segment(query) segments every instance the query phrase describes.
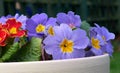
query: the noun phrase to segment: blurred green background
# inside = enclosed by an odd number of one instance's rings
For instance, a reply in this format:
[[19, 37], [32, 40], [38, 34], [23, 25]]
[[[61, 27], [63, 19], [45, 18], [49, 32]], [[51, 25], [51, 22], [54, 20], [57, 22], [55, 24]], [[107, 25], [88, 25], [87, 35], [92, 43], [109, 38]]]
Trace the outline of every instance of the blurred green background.
[[75, 12], [76, 14], [80, 15], [82, 20], [85, 20], [91, 24], [92, 27], [93, 25], [93, 23], [98, 23], [99, 25], [107, 27], [111, 32], [115, 33], [116, 37], [116, 39], [111, 42], [113, 42], [114, 50], [113, 57], [111, 57], [111, 63], [110, 68], [111, 73], [120, 73], [120, 0], [0, 0], [0, 16], [11, 14], [14, 15], [15, 13], [24, 14], [30, 17], [34, 14], [36, 13], [40, 13], [44, 12], [48, 14], [49, 16], [56, 17], [56, 14], [59, 12], [66, 12], [70, 11], [70, 10]]

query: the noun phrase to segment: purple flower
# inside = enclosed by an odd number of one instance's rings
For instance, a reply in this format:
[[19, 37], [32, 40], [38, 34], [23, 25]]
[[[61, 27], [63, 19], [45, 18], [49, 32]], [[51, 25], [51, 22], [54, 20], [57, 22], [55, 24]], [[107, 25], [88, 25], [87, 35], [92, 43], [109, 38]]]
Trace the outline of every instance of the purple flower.
[[5, 24], [5, 23], [7, 20], [5, 16], [2, 16], [0, 19], [0, 23]]
[[46, 31], [45, 30], [49, 28], [51, 26], [55, 25], [56, 23], [56, 19], [51, 17], [52, 18], [48, 18], [47, 14], [43, 13], [39, 14], [35, 14], [35, 15], [30, 18], [32, 19], [28, 19], [26, 23], [27, 25], [26, 24], [26, 28], [28, 31], [28, 36], [42, 37], [44, 36], [42, 35], [44, 35]]
[[85, 56], [85, 52], [84, 50], [87, 46], [89, 42], [89, 40], [87, 36], [86, 37], [86, 33], [85, 31], [81, 29], [77, 29], [72, 31], [72, 29], [66, 24], [62, 24], [59, 26], [54, 26], [54, 36], [52, 36], [50, 35], [45, 38], [43, 42], [45, 45], [45, 47], [44, 45], [45, 50], [47, 53], [52, 55], [53, 59], [63, 59], [76, 58], [83, 57]]
[[64, 13], [58, 13], [57, 16], [57, 21], [59, 24], [63, 23], [67, 24], [72, 28], [78, 27], [79, 28], [81, 24], [81, 20], [79, 15], [74, 15], [74, 12], [70, 11], [69, 10], [68, 14]]
[[95, 36], [90, 37], [91, 40], [90, 43], [92, 47], [91, 50], [95, 55], [101, 55], [105, 52], [102, 51], [102, 46], [100, 45], [104, 45], [103, 42], [102, 38], [100, 37], [102, 36], [97, 35]]
[[106, 53], [110, 53], [108, 54], [112, 55], [113, 49], [112, 45], [111, 45], [110, 41], [115, 38], [115, 35], [114, 34], [109, 32], [105, 27], [100, 27], [100, 26], [96, 24], [95, 23], [96, 27], [91, 28], [90, 33], [91, 42], [92, 48], [91, 50], [96, 54], [94, 55], [100, 55]]
[[111, 40], [115, 38], [115, 35], [114, 34], [109, 32], [110, 31], [106, 30], [108, 29], [102, 26], [101, 28], [98, 24], [95, 23], [96, 27], [93, 27], [91, 30], [97, 34], [100, 34], [98, 35], [102, 36], [102, 38], [106, 41], [107, 41]]

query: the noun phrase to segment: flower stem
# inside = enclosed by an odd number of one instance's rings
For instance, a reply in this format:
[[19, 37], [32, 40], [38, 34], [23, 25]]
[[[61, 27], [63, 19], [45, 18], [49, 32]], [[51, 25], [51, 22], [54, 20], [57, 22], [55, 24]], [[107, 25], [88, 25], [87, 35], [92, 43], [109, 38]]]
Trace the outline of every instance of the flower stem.
[[45, 55], [43, 47], [43, 46], [42, 44], [41, 52], [42, 56], [42, 60], [45, 60]]

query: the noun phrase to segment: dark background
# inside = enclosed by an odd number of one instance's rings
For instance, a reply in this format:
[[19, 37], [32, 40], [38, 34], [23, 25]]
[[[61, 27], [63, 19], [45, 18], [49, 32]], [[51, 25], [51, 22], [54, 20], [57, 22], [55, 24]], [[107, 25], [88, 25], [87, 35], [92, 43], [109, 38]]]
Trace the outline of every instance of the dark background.
[[115, 33], [117, 38], [119, 37], [120, 31], [120, 0], [0, 0], [0, 16], [5, 15], [11, 14], [14, 15], [15, 13], [24, 14], [28, 16], [29, 17], [31, 17], [33, 14], [45, 12], [46, 13], [50, 16], [56, 17], [56, 14], [59, 12], [66, 12], [70, 11], [70, 10], [75, 12], [75, 13], [80, 15], [82, 20], [84, 20], [88, 21], [93, 27], [93, 23], [97, 23], [102, 26], [102, 25], [108, 28], [109, 30], [110, 31]]

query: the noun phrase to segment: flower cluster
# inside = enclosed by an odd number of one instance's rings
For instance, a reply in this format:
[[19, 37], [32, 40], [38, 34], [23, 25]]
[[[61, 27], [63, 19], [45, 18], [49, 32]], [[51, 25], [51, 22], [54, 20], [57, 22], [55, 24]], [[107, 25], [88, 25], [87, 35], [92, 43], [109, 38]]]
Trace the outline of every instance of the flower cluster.
[[[95, 27], [88, 27], [87, 22], [86, 23], [82, 22], [79, 15], [75, 15], [74, 12], [70, 11], [67, 13], [62, 13], [62, 12], [57, 14], [56, 18], [52, 17], [48, 17], [46, 13], [36, 14], [29, 18], [27, 16], [21, 15], [21, 16], [17, 14], [14, 16], [4, 16], [0, 18], [0, 49], [1, 49], [0, 53], [1, 58], [0, 59], [2, 61], [16, 61], [18, 57], [19, 59], [19, 61], [25, 61], [40, 60], [42, 57], [42, 60], [47, 59], [49, 56], [51, 60], [52, 59], [56, 60], [57, 59], [62, 59], [79, 58], [91, 56], [102, 55], [106, 53], [108, 53], [112, 57], [113, 49], [111, 42], [115, 37], [115, 35], [107, 30], [108, 29], [102, 26], [101, 28], [98, 24], [95, 23]], [[16, 51], [13, 50], [13, 48], [16, 49], [16, 46], [18, 46]], [[7, 51], [3, 49], [6, 49], [6, 45], [7, 47]], [[16, 43], [18, 43], [18, 45], [14, 45]], [[86, 29], [85, 27], [87, 26], [88, 28]], [[20, 54], [24, 54], [25, 55], [20, 55]], [[17, 57], [15, 56], [16, 54], [17, 56]], [[12, 39], [12, 44], [11, 42]], [[27, 52], [26, 50], [27, 48]]]
[[22, 23], [18, 21], [15, 21], [17, 20], [13, 18], [9, 18], [3, 25], [1, 22], [0, 27], [0, 46], [5, 46], [7, 42], [8, 39], [17, 37], [21, 37], [25, 36], [25, 30], [23, 30], [21, 29]]

